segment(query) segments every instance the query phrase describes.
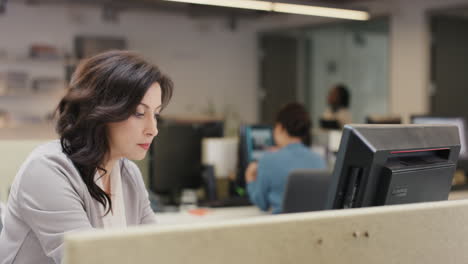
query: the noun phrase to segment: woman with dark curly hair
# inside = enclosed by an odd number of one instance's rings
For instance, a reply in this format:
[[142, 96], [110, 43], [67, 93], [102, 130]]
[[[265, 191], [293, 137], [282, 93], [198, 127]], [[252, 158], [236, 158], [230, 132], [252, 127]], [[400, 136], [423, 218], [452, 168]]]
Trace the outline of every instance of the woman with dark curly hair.
[[262, 210], [266, 211], [271, 209], [274, 214], [282, 212], [282, 204], [283, 196], [288, 176], [292, 171], [300, 169], [326, 169], [326, 163], [323, 158], [309, 149], [306, 145], [310, 144], [310, 130], [312, 125], [309, 114], [301, 104], [297, 103], [290, 103], [281, 108], [277, 114], [273, 133], [275, 142], [278, 148], [276, 152], [267, 153], [261, 157], [259, 161], [249, 164], [246, 170], [245, 177], [247, 184], [247, 188], [250, 200]]
[[0, 264], [19, 263], [61, 263], [63, 256], [63, 236], [66, 232], [84, 229], [118, 227], [155, 223], [155, 217], [150, 205], [140, 171], [134, 163], [128, 160], [140, 160], [144, 158], [154, 137], [158, 134], [157, 125], [157, 117], [167, 105], [172, 95], [173, 89], [172, 81], [155, 66], [147, 62], [136, 53], [125, 51], [110, 51], [82, 61], [72, 77], [69, 90], [59, 104], [57, 110], [58, 120], [56, 129], [61, 139], [44, 144], [33, 151], [22, 165], [16, 176], [10, 192], [3, 231], [0, 236]]
[[343, 84], [335, 84], [330, 90], [328, 94], [327, 100], [329, 107], [325, 111], [322, 116], [322, 120], [327, 121], [335, 121], [337, 126], [336, 129], [340, 129], [346, 124], [352, 123], [351, 113], [349, 109], [350, 105], [351, 95], [349, 88]]

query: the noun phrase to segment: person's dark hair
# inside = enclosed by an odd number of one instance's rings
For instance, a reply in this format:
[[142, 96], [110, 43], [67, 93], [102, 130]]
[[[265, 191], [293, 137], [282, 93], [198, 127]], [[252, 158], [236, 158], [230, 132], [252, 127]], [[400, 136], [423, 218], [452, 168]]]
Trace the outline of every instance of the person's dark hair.
[[108, 172], [102, 166], [110, 149], [107, 134], [107, 124], [111, 122], [117, 122], [125, 120], [135, 113], [137, 107], [151, 85], [159, 83], [162, 93], [162, 109], [167, 106], [172, 96], [173, 90], [173, 84], [170, 78], [162, 73], [156, 66], [147, 62], [136, 53], [128, 51], [109, 51], [81, 61], [72, 76], [67, 94], [63, 97], [58, 106], [55, 113], [58, 117], [56, 131], [60, 136], [60, 140], [63, 151], [71, 160], [78, 170], [92, 197], [108, 209], [106, 215], [112, 208], [111, 198], [94, 182], [94, 175], [98, 170], [102, 175]]
[[339, 102], [338, 107], [341, 108], [348, 108], [349, 106], [351, 97], [350, 94], [349, 90], [347, 86], [343, 84], [338, 84], [335, 86], [338, 91], [338, 96]]
[[280, 109], [280, 110], [277, 114], [275, 122], [281, 124], [286, 130], [289, 135], [295, 137], [299, 137], [306, 146], [311, 144], [310, 130], [312, 127], [312, 122], [310, 118], [309, 114], [303, 105], [299, 103], [288, 103]]

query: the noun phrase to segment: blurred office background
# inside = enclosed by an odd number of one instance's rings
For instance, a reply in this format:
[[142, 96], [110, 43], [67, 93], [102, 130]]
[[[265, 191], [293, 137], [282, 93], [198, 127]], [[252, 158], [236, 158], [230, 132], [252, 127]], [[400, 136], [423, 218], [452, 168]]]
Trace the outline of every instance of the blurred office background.
[[[468, 0], [360, 0], [294, 1], [297, 3], [368, 11], [371, 19], [364, 21], [172, 2], [160, 0], [0, 0], [0, 138], [2, 142], [0, 170], [0, 197], [5, 201], [7, 189], [19, 165], [13, 161], [15, 155], [23, 157], [30, 149], [25, 144], [32, 146], [55, 136], [51, 122], [53, 110], [64, 92], [71, 73], [79, 60], [107, 49], [127, 49], [137, 51], [156, 64], [174, 80], [176, 90], [173, 99], [163, 116], [179, 124], [188, 122], [204, 129], [185, 132], [200, 142], [195, 146], [187, 144], [198, 164], [203, 162], [201, 142], [204, 137], [237, 137], [241, 124], [270, 124], [281, 105], [293, 101], [304, 103], [310, 111], [314, 126], [318, 127], [320, 116], [325, 111], [327, 94], [332, 85], [343, 82], [349, 86], [352, 96], [350, 109], [354, 123], [364, 123], [369, 115], [398, 117], [404, 123], [409, 123], [414, 115], [454, 117], [468, 118], [468, 104], [464, 103], [468, 82]], [[149, 187], [152, 175], [153, 156], [139, 163]], [[318, 140], [314, 147], [324, 147], [323, 155], [328, 155], [329, 143]], [[224, 124], [222, 129], [206, 130], [206, 123], [216, 126], [216, 122]], [[10, 145], [13, 140], [24, 145]]]

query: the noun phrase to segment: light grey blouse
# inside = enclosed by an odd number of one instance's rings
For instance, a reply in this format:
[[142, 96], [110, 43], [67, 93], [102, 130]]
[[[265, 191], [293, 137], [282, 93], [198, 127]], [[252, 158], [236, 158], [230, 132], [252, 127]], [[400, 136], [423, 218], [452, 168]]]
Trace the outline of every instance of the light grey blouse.
[[[64, 233], [76, 230], [98, 228], [103, 228], [102, 211], [102, 205], [91, 196], [78, 171], [74, 166], [71, 160], [63, 152], [59, 141], [55, 140], [40, 146], [33, 151], [19, 169], [12, 186], [7, 205], [4, 227], [0, 235], [0, 264], [27, 264], [31, 263], [38, 264], [61, 263], [63, 256], [63, 239]], [[133, 225], [148, 224], [156, 222], [139, 169], [134, 163], [126, 159], [120, 159], [122, 193], [124, 198], [125, 215], [127, 225]]]

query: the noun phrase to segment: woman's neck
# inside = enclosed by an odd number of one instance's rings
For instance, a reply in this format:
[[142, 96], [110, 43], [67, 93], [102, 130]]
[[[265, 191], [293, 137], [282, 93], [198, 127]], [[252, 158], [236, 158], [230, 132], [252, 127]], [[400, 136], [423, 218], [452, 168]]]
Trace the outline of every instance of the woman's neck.
[[342, 107], [338, 105], [332, 105], [330, 108], [332, 113], [335, 113], [339, 111]]
[[115, 165], [118, 160], [119, 159], [111, 159], [107, 161], [103, 167], [106, 171], [106, 172], [101, 178], [104, 189], [104, 191], [108, 194], [112, 193], [111, 192], [111, 189], [110, 176]]
[[107, 171], [106, 175], [110, 175], [111, 172], [115, 165], [118, 160], [117, 159], [113, 159], [108, 161], [107, 161], [104, 167], [104, 169]]

